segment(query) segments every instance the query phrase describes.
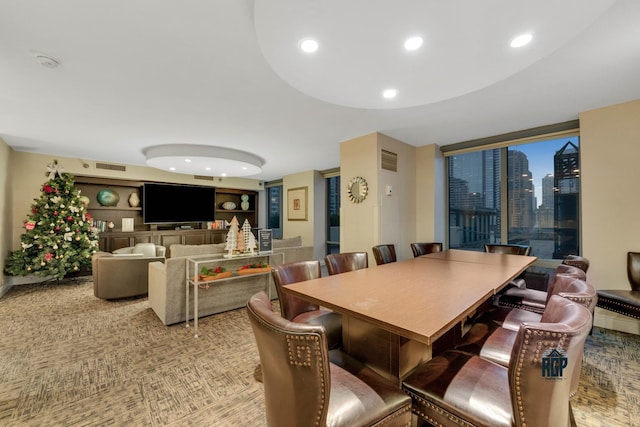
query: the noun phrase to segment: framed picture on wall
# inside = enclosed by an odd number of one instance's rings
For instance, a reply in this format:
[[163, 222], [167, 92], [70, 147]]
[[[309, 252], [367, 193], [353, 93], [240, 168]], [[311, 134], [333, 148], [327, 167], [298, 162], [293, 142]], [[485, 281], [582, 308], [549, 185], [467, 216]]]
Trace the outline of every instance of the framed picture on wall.
[[308, 191], [308, 187], [301, 187], [288, 189], [287, 196], [287, 219], [290, 221], [308, 221], [308, 209], [307, 205]]

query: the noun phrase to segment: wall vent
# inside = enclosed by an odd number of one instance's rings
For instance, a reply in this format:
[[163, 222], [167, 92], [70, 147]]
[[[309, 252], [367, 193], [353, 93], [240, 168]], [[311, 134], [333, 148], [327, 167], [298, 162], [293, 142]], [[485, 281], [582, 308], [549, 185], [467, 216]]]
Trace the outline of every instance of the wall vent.
[[214, 181], [214, 177], [212, 176], [204, 176], [194, 175], [194, 179], [201, 180]]
[[95, 165], [96, 169], [100, 169], [117, 171], [126, 172], [126, 166], [124, 165], [120, 165], [104, 163], [96, 163]]
[[397, 154], [386, 150], [381, 150], [381, 169], [397, 172]]

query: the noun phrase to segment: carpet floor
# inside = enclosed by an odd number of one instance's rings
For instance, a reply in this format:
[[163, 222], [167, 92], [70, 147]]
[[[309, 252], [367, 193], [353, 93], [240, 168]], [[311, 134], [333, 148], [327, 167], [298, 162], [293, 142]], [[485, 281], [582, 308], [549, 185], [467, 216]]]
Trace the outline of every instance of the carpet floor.
[[[12, 287], [0, 300], [0, 426], [266, 426], [262, 383], [257, 382], [259, 358], [245, 308], [200, 319], [200, 338], [193, 338], [193, 331], [180, 324], [167, 327], [160, 322], [144, 297], [110, 301], [94, 298], [92, 284], [87, 277], [73, 280]], [[640, 336], [596, 328], [587, 340], [579, 392], [572, 404], [578, 426], [640, 426]]]

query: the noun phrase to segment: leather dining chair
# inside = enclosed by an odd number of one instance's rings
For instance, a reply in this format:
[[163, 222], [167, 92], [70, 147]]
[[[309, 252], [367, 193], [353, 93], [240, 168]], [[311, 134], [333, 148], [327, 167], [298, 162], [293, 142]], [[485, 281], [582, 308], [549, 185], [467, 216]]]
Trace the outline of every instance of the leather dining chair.
[[636, 319], [640, 319], [640, 252], [627, 252], [627, 277], [631, 289], [601, 289], [597, 291], [598, 295], [598, 301], [597, 306], [601, 308], [631, 317]]
[[439, 242], [418, 242], [410, 244], [414, 257], [416, 257], [432, 253], [441, 252], [443, 249], [443, 244]]
[[576, 255], [568, 255], [562, 260], [562, 264], [567, 265], [573, 266], [579, 268], [586, 273], [589, 267], [590, 263], [588, 259], [584, 257]]
[[484, 251], [488, 253], [508, 254], [515, 255], [530, 255], [531, 247], [526, 245], [508, 244], [484, 244]]
[[[456, 349], [478, 355], [486, 359], [507, 367], [512, 356], [512, 350], [518, 330], [526, 323], [555, 323], [557, 316], [557, 308], [550, 303], [554, 300], [552, 296], [543, 314], [541, 315], [523, 310], [514, 309], [503, 323], [494, 322], [494, 318], [481, 319], [471, 327], [461, 342], [457, 345]], [[573, 281], [561, 284], [562, 290], [554, 294], [581, 305], [588, 309], [592, 316], [594, 311], [597, 299], [596, 290], [586, 282], [578, 279], [571, 279]]]
[[325, 328], [330, 349], [339, 348], [342, 344], [342, 316], [338, 313], [321, 308], [316, 304], [304, 300], [284, 292], [282, 288], [286, 285], [321, 277], [321, 269], [319, 260], [310, 260], [281, 264], [273, 267], [272, 274], [280, 303], [281, 315], [286, 319], [295, 322], [313, 325], [321, 325]]
[[345, 252], [347, 253], [329, 254], [325, 256], [325, 262], [329, 276], [350, 271], [361, 269], [368, 268], [368, 252]]
[[338, 350], [329, 351], [325, 329], [319, 326], [291, 322], [272, 311], [271, 303], [266, 293], [260, 292], [250, 298], [247, 304], [247, 311], [258, 349], [262, 369], [267, 425], [272, 427], [343, 426], [411, 426], [411, 399], [397, 387], [354, 359]]
[[569, 426], [573, 419], [570, 403], [571, 393], [577, 388], [582, 362], [585, 341], [591, 326], [591, 313], [583, 306], [554, 294], [548, 306], [554, 311], [544, 320], [550, 323], [524, 323], [516, 334], [509, 364], [505, 367], [473, 354], [458, 350], [447, 350], [418, 368], [403, 381], [403, 388], [412, 398], [412, 411], [420, 418], [434, 425], [531, 426]]
[[586, 280], [586, 275], [582, 269], [565, 264], [559, 264], [556, 268], [547, 290], [543, 291], [526, 287], [526, 282], [520, 279], [514, 282], [516, 285], [507, 288], [494, 297], [494, 305], [500, 307], [518, 308], [531, 311], [538, 313], [542, 313], [549, 297], [549, 293], [553, 286], [556, 279], [561, 276], [567, 276], [582, 280]]
[[372, 250], [377, 265], [381, 265], [397, 261], [395, 248], [395, 244], [383, 244], [381, 245], [377, 245], [372, 248]]

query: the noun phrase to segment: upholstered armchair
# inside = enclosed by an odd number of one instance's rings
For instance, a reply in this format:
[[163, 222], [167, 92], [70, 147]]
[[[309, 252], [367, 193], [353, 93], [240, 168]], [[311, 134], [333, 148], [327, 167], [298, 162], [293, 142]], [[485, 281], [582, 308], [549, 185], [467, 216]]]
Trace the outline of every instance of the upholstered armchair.
[[570, 397], [579, 379], [585, 341], [591, 326], [591, 313], [585, 307], [556, 295], [551, 298], [550, 306], [554, 308], [552, 323], [524, 323], [516, 334], [509, 364], [505, 367], [473, 354], [458, 350], [447, 350], [418, 368], [403, 381], [403, 388], [412, 398], [412, 411], [421, 419], [434, 425], [453, 426], [467, 425], [500, 426], [568, 426], [573, 419], [570, 404]]
[[292, 322], [273, 312], [271, 302], [264, 291], [252, 296], [247, 304], [247, 313], [253, 330], [259, 353], [263, 379], [267, 425], [272, 427], [343, 426], [409, 426], [411, 422], [411, 400], [398, 387], [339, 350], [329, 351], [325, 328], [320, 326]]
[[309, 260], [283, 264], [273, 267], [272, 275], [279, 300], [282, 317], [293, 322], [315, 325], [320, 325], [325, 328], [329, 347], [331, 349], [342, 347], [342, 316], [338, 313], [324, 309], [315, 304], [294, 296], [283, 291], [283, 287], [290, 284], [313, 279], [321, 277], [321, 269], [319, 260]]
[[381, 265], [397, 261], [395, 246], [394, 244], [383, 244], [372, 247], [372, 251], [377, 265]]
[[349, 253], [328, 254], [325, 258], [325, 262], [329, 276], [332, 275], [365, 268], [368, 268], [368, 256], [367, 252], [347, 252]]
[[607, 310], [628, 316], [636, 319], [640, 319], [640, 252], [627, 252], [627, 275], [629, 284], [631, 289], [601, 289], [597, 291], [598, 295], [598, 301], [597, 306]]
[[441, 252], [443, 249], [443, 244], [439, 242], [418, 242], [410, 244], [414, 257], [416, 257], [432, 253]]
[[95, 297], [105, 299], [115, 299], [143, 295], [148, 293], [148, 264], [155, 261], [165, 262], [165, 248], [151, 243], [142, 243], [129, 248], [122, 248], [113, 253], [99, 252], [92, 256], [92, 271]]

